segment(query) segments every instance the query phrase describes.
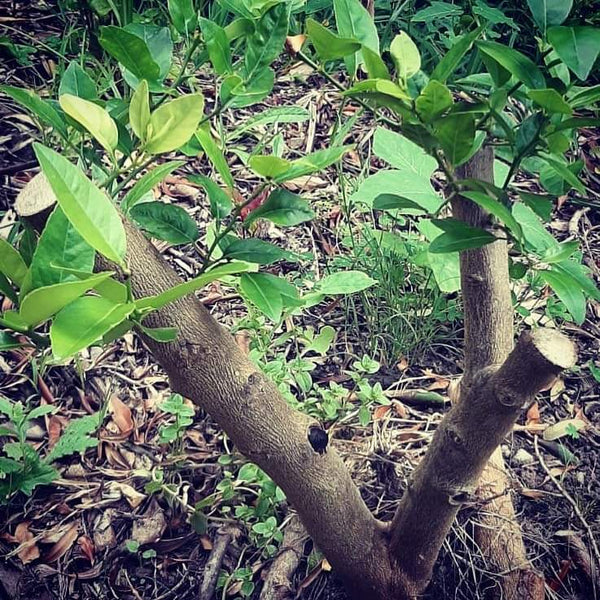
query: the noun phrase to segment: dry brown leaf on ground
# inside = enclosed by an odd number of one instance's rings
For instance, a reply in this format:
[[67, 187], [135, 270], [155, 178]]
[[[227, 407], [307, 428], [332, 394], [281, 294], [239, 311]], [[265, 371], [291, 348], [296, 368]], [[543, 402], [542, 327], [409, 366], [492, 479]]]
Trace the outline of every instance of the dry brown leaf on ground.
[[110, 401], [110, 406], [113, 413], [113, 420], [122, 434], [129, 434], [134, 428], [134, 424], [130, 408], [114, 394]]
[[77, 543], [80, 547], [82, 552], [93, 566], [95, 559], [95, 553], [94, 542], [88, 536], [84, 535], [79, 538]]
[[79, 522], [73, 522], [59, 540], [55, 543], [45, 557], [46, 563], [51, 563], [59, 559], [66, 554], [66, 553], [71, 547], [77, 538], [79, 529]]
[[9, 542], [19, 544], [19, 547], [16, 552], [17, 555], [23, 564], [27, 564], [39, 558], [40, 552], [34, 540], [34, 535], [29, 529], [30, 521], [25, 521], [18, 524], [13, 535], [5, 534], [2, 537]]

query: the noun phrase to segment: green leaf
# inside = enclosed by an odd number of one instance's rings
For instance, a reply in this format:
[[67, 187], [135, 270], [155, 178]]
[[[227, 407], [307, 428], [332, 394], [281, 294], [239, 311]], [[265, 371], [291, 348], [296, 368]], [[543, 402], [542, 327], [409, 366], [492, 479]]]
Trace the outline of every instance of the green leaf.
[[284, 189], [276, 189], [271, 193], [266, 201], [260, 206], [249, 214], [245, 221], [246, 226], [259, 218], [265, 219], [281, 226], [294, 226], [306, 221], [312, 220], [315, 215], [309, 204], [297, 195], [290, 192]]
[[221, 89], [221, 99], [223, 103], [227, 102], [233, 108], [240, 108], [252, 105], [264, 99], [273, 89], [275, 77], [274, 71], [268, 67], [264, 67], [263, 69], [255, 73], [250, 81], [245, 82], [237, 75], [228, 76], [223, 82]]
[[173, 25], [178, 32], [183, 35], [188, 36], [195, 30], [197, 23], [197, 17], [194, 5], [193, 0], [168, 0], [168, 9]]
[[526, 93], [534, 102], [551, 113], [557, 113], [571, 115], [573, 111], [569, 105], [556, 90], [549, 88], [548, 89], [534, 90], [530, 90]]
[[260, 273], [244, 273], [240, 280], [240, 288], [245, 297], [270, 319], [276, 323], [280, 320], [283, 309], [283, 304], [280, 292], [268, 277]]
[[117, 146], [118, 142], [118, 131], [115, 123], [106, 110], [94, 103], [68, 94], [59, 97], [59, 102], [62, 109], [72, 118], [79, 123], [111, 154]]
[[527, 2], [535, 21], [544, 36], [548, 27], [562, 24], [569, 14], [572, 8], [573, 0], [527, 0]]
[[129, 191], [121, 202], [121, 208], [125, 214], [143, 198], [150, 191], [169, 174], [179, 167], [185, 164], [185, 161], [170, 161], [162, 164], [144, 174]]
[[547, 249], [555, 247], [559, 244], [554, 237], [545, 229], [539, 218], [531, 208], [522, 203], [518, 202], [512, 206], [512, 214], [522, 228], [527, 247], [534, 250], [538, 254], [542, 256]]
[[177, 337], [178, 333], [178, 329], [174, 327], [149, 328], [142, 325], [138, 325], [142, 332], [149, 337], [154, 340], [159, 342], [166, 343], [174, 341]]
[[51, 127], [64, 138], [67, 139], [67, 128], [64, 120], [50, 102], [42, 99], [32, 91], [9, 86], [1, 85], [0, 90], [34, 114], [43, 123]]
[[329, 30], [313, 19], [309, 18], [306, 22], [306, 31], [307, 35], [313, 44], [319, 58], [323, 61], [338, 59], [354, 54], [361, 49], [361, 45], [359, 41], [355, 39], [345, 38], [339, 36]]
[[574, 240], [556, 244], [558, 245], [548, 248], [543, 255], [542, 260], [548, 264], [557, 263], [564, 261], [571, 257], [579, 248], [579, 242]]
[[101, 27], [99, 41], [103, 48], [137, 78], [141, 80], [156, 81], [159, 77], [161, 69], [154, 59], [146, 42], [142, 38], [128, 30], [118, 27], [110, 25]]
[[[97, 283], [93, 288], [98, 294], [113, 302], [114, 303], [119, 304], [127, 302], [128, 296], [128, 291], [127, 286], [111, 277], [110, 277]], [[76, 269], [62, 267], [60, 270], [65, 273], [74, 277], [74, 279], [81, 280], [86, 280], [93, 276], [94, 274], [88, 271], [83, 271]]]
[[417, 98], [415, 102], [416, 109], [423, 121], [430, 122], [436, 119], [452, 106], [453, 100], [450, 90], [442, 83], [436, 80], [432, 79], [428, 83]]
[[221, 188], [211, 179], [202, 175], [189, 175], [188, 178], [191, 182], [201, 185], [207, 193], [210, 203], [211, 215], [217, 219], [222, 219], [226, 217], [231, 213], [233, 206], [231, 198], [226, 191]]
[[464, 56], [471, 48], [476, 39], [480, 36], [485, 27], [481, 26], [472, 32], [461, 36], [455, 41], [450, 49], [436, 66], [431, 75], [430, 79], [436, 80], [444, 84], [449, 77], [453, 74]]
[[585, 107], [590, 107], [600, 101], [600, 84], [594, 86], [585, 88], [575, 88], [571, 91], [575, 92], [569, 97], [569, 103], [572, 107], [574, 109]]
[[506, 206], [494, 198], [487, 194], [475, 191], [465, 191], [460, 194], [475, 203], [494, 216], [507, 226], [515, 238], [520, 239], [524, 236], [520, 225]]
[[148, 84], [146, 80], [142, 80], [132, 96], [129, 107], [129, 121], [132, 129], [136, 136], [144, 143], [146, 139], [148, 126], [150, 122], [150, 110]]
[[107, 258], [123, 266], [126, 249], [126, 238], [124, 228], [117, 210], [105, 194], [98, 189], [84, 174], [79, 168], [54, 151], [35, 142], [34, 149], [39, 162], [51, 186], [64, 213], [87, 243]]
[[28, 293], [21, 302], [19, 313], [20, 318], [30, 327], [35, 326], [45, 321], [64, 307], [104, 280], [111, 276], [113, 272], [105, 272], [90, 276], [87, 280], [71, 281], [38, 288]]
[[238, 260], [265, 265], [271, 264], [280, 260], [297, 261], [298, 257], [294, 254], [268, 242], [255, 238], [249, 238], [247, 239], [235, 239], [226, 246], [223, 250], [223, 257], [230, 259]]
[[51, 347], [56, 360], [63, 360], [73, 355], [97, 341], [107, 332], [128, 317], [135, 308], [135, 304], [116, 304], [102, 297], [84, 296], [78, 298], [62, 309], [53, 320], [50, 330]]
[[58, 440], [56, 444], [45, 458], [45, 462], [49, 463], [62, 457], [77, 453], [83, 453], [88, 448], [96, 447], [98, 443], [98, 439], [90, 436], [100, 427], [101, 419], [97, 413], [79, 418], [70, 421]]
[[383, 79], [392, 80], [388, 69], [385, 63], [378, 53], [372, 50], [366, 46], [362, 45], [361, 50], [368, 76], [372, 79]]
[[585, 194], [585, 187], [574, 173], [570, 171], [567, 165], [551, 155], [545, 154], [540, 154], [542, 160], [552, 168], [556, 173], [558, 175], [571, 186], [582, 194]]
[[31, 287], [36, 288], [79, 279], [78, 277], [60, 268], [62, 267], [91, 273], [94, 267], [95, 251], [80, 235], [72, 223], [68, 220], [60, 206], [56, 206], [49, 218], [40, 237], [30, 268], [31, 278]]
[[560, 27], [553, 27], [548, 30], [548, 39], [561, 59], [581, 81], [585, 81], [588, 77], [597, 58], [600, 51], [600, 28], [584, 26], [576, 27]]
[[287, 3], [281, 2], [268, 10], [255, 25], [255, 31], [247, 39], [246, 51], [244, 57], [246, 80], [250, 80], [264, 68], [269, 66], [281, 52], [288, 32], [289, 9]]
[[538, 271], [543, 281], [550, 286], [567, 309], [576, 323], [580, 325], [584, 322], [586, 314], [586, 298], [581, 288], [577, 285], [577, 281], [564, 272], [557, 271], [552, 268], [549, 270]]
[[500, 43], [489, 41], [478, 41], [476, 44], [480, 52], [491, 57], [520, 81], [530, 88], [546, 88], [546, 83], [543, 74], [535, 63], [530, 59], [516, 50]]
[[291, 166], [291, 161], [274, 155], [268, 155], [266, 156], [252, 156], [249, 160], [249, 166], [258, 174], [263, 177], [270, 179], [274, 179], [279, 176], [285, 174]]
[[435, 134], [441, 145], [447, 159], [455, 166], [459, 165], [470, 156], [475, 137], [476, 130], [475, 125], [475, 118], [472, 113], [460, 113], [456, 114], [450, 114], [436, 121], [434, 126], [435, 130]]
[[155, 296], [147, 297], [137, 300], [135, 304], [138, 309], [151, 308], [158, 310], [167, 304], [176, 300], [222, 277], [246, 271], [249, 269], [249, 265], [242, 263], [228, 263], [214, 268], [193, 279], [189, 280], [178, 285]]
[[149, 154], [158, 154], [173, 151], [188, 141], [196, 131], [203, 116], [204, 99], [201, 93], [195, 93], [181, 96], [162, 105], [153, 112], [150, 118], [148, 138], [145, 149]]
[[552, 269], [557, 272], [564, 273], [571, 277], [576, 283], [579, 288], [588, 296], [596, 301], [600, 301], [600, 291], [590, 275], [590, 269], [582, 264], [577, 260], [570, 259], [553, 264]]
[[209, 159], [221, 176], [223, 180], [230, 188], [234, 188], [234, 181], [222, 148], [217, 144], [212, 135], [210, 129], [210, 123], [206, 122], [197, 129], [196, 133], [196, 137], [203, 149]]
[[344, 295], [356, 293], [362, 291], [376, 284], [378, 281], [372, 278], [364, 272], [355, 270], [350, 270], [346, 271], [340, 271], [329, 275], [317, 282], [316, 291], [322, 295]]
[[199, 233], [196, 223], [182, 207], [157, 201], [138, 204], [131, 208], [129, 212], [133, 220], [153, 237], [163, 240], [175, 245], [189, 244], [199, 239]]
[[24, 343], [19, 342], [14, 336], [9, 333], [4, 331], [0, 331], [0, 351], [3, 351], [21, 347]]
[[27, 273], [28, 268], [18, 251], [9, 244], [4, 238], [0, 237], [0, 272], [4, 274], [7, 278], [14, 282], [17, 286], [21, 286]]
[[258, 135], [262, 135], [259, 128], [265, 125], [280, 123], [297, 123], [306, 121], [310, 118], [310, 114], [308, 110], [302, 107], [292, 106], [282, 106], [280, 107], [273, 107], [257, 113], [248, 119], [231, 133], [228, 138], [230, 140], [238, 138], [244, 133], [255, 128], [259, 129]]
[[88, 100], [93, 100], [97, 99], [97, 91], [94, 82], [82, 67], [76, 62], [72, 60], [62, 76], [59, 87], [59, 96], [70, 94]]
[[478, 248], [493, 242], [497, 239], [494, 235], [484, 230], [470, 226], [461, 221], [453, 219], [432, 219], [432, 223], [441, 229], [444, 233], [431, 242], [429, 248], [430, 253], [437, 254], [460, 251], [472, 248]]
[[460, 16], [464, 13], [462, 8], [448, 2], [440, 1], [432, 1], [429, 6], [418, 11], [411, 19], [412, 22], [419, 22], [430, 23], [436, 20], [452, 17]]
[[517, 190], [519, 195], [524, 204], [525, 204], [536, 213], [539, 217], [545, 221], [549, 221], [550, 219], [553, 206], [553, 199], [551, 196], [547, 196], [529, 193], [521, 190]]
[[211, 62], [216, 73], [220, 75], [224, 75], [232, 72], [232, 60], [229, 42], [225, 30], [214, 22], [208, 19], [201, 17], [199, 20], [206, 48]]
[[398, 195], [389, 193], [384, 193], [376, 197], [373, 202], [373, 208], [378, 210], [407, 209], [417, 210], [422, 212], [423, 208], [417, 203]]
[[[338, 32], [342, 37], [357, 40], [374, 52], [379, 53], [379, 40], [376, 27], [372, 18], [369, 13], [359, 0], [333, 0], [334, 9], [336, 24]], [[359, 65], [363, 63], [362, 53], [358, 52], [352, 56], [346, 57], [345, 62], [350, 75], [354, 76]]]
[[400, 34], [396, 35], [393, 40], [390, 47], [390, 53], [395, 65], [398, 77], [403, 81], [405, 81], [417, 73], [421, 67], [421, 59], [419, 50], [409, 35], [404, 32], [400, 32]]

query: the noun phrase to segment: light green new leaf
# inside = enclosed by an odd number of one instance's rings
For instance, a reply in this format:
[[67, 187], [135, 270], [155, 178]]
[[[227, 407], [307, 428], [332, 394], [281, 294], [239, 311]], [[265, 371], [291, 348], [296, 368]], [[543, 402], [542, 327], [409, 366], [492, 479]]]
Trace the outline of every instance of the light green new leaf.
[[259, 273], [244, 273], [240, 280], [240, 288], [243, 294], [262, 312], [274, 322], [278, 322], [281, 317], [283, 309], [283, 303], [280, 291], [277, 286], [275, 286], [267, 275]]
[[45, 321], [64, 307], [112, 275], [112, 272], [102, 272], [83, 280], [66, 282], [38, 288], [28, 293], [22, 301], [19, 312], [20, 318], [29, 326], [33, 327]]
[[395, 36], [390, 47], [390, 53], [395, 64], [398, 77], [403, 81], [405, 81], [417, 73], [421, 67], [421, 60], [420, 53], [416, 45], [409, 35], [404, 32]]
[[76, 299], [60, 311], [56, 316], [50, 328], [50, 337], [53, 354], [56, 360], [63, 360], [77, 353], [95, 342], [111, 329], [127, 318], [133, 311], [135, 307], [134, 303], [126, 304], [115, 304], [103, 297], [85, 296]]
[[339, 36], [329, 30], [313, 19], [309, 18], [306, 22], [306, 32], [308, 37], [314, 46], [318, 56], [323, 61], [333, 60], [352, 55], [362, 48], [359, 41], [355, 39], [345, 38]]
[[436, 119], [452, 106], [453, 100], [450, 90], [442, 83], [436, 80], [432, 79], [428, 83], [417, 98], [415, 102], [416, 109], [423, 121], [430, 122]]
[[584, 322], [586, 314], [586, 298], [581, 288], [576, 281], [565, 272], [558, 271], [553, 268], [549, 270], [539, 271], [540, 276], [545, 283], [549, 285], [563, 303], [577, 324], [581, 325]]
[[536, 23], [544, 36], [548, 27], [562, 24], [569, 14], [573, 5], [573, 0], [526, 0]]
[[179, 167], [186, 163], [184, 161], [172, 161], [161, 164], [144, 174], [129, 191], [123, 199], [121, 203], [121, 208], [125, 214], [149, 192], [169, 174]]
[[197, 139], [210, 161], [219, 173], [229, 188], [234, 188], [234, 180], [222, 148], [218, 145], [211, 132], [210, 125], [208, 121], [199, 127], [195, 134]]
[[597, 58], [600, 51], [600, 28], [584, 26], [574, 27], [569, 27], [559, 26], [548, 29], [548, 39], [561, 59], [581, 81], [585, 81], [588, 77]]
[[276, 189], [271, 193], [266, 201], [260, 206], [249, 214], [245, 221], [245, 225], [247, 226], [260, 217], [281, 226], [294, 226], [306, 221], [312, 220], [315, 215], [314, 211], [310, 208], [309, 204], [297, 195], [290, 192], [284, 189]]
[[436, 121], [434, 128], [436, 136], [440, 143], [448, 160], [455, 166], [459, 165], [470, 156], [475, 139], [475, 118], [472, 113], [458, 113], [456, 114], [450, 114]]
[[149, 154], [157, 154], [173, 151], [188, 141], [196, 131], [203, 116], [204, 102], [202, 94], [198, 93], [181, 96], [162, 105], [151, 114], [148, 132], [148, 138], [145, 149]]
[[[460, 290], [461, 283], [460, 278], [460, 264], [458, 252], [439, 254], [431, 253], [427, 250], [423, 253], [427, 265], [432, 271], [436, 282], [439, 288], [442, 292], [450, 294]], [[433, 224], [429, 219], [421, 219], [417, 225], [419, 232], [425, 237], [427, 241], [431, 242], [443, 233], [441, 229]]]
[[28, 270], [27, 266], [23, 259], [16, 249], [11, 246], [4, 238], [0, 237], [0, 272], [20, 287], [24, 280]]
[[199, 232], [196, 224], [184, 209], [175, 205], [157, 201], [140, 203], [131, 208], [129, 212], [133, 220], [153, 237], [163, 240], [175, 245], [189, 244], [199, 239]]
[[126, 235], [119, 213], [108, 197], [93, 184], [79, 168], [54, 151], [35, 142], [34, 149], [39, 162], [51, 186], [64, 213], [87, 243], [107, 258], [123, 266], [126, 249]]
[[569, 105], [557, 91], [551, 88], [546, 89], [534, 90], [530, 90], [526, 93], [535, 103], [551, 113], [557, 113], [571, 115], [573, 111]]
[[150, 121], [150, 110], [148, 84], [146, 80], [142, 80], [131, 98], [129, 109], [129, 121], [132, 129], [136, 136], [144, 143], [146, 139], [148, 125]]
[[197, 277], [182, 283], [158, 295], [149, 297], [142, 298], [136, 301], [136, 306], [138, 309], [151, 308], [158, 310], [167, 304], [185, 296], [199, 289], [216, 280], [226, 276], [247, 271], [250, 267], [247, 263], [233, 262], [216, 267]]
[[480, 41], [475, 43], [480, 52], [492, 58], [520, 81], [530, 88], [539, 89], [546, 87], [545, 79], [539, 68], [531, 59], [514, 49], [499, 43], [490, 41]]
[[293, 162], [274, 155], [266, 155], [264, 156], [253, 156], [250, 158], [248, 163], [251, 169], [261, 176], [270, 179], [274, 179], [279, 176], [285, 174], [290, 168]]
[[202, 31], [204, 42], [211, 62], [216, 73], [220, 75], [224, 75], [232, 72], [232, 60], [229, 42], [225, 30], [213, 21], [201, 17], [199, 21]]
[[95, 251], [81, 236], [77, 231], [75, 227], [67, 218], [59, 204], [54, 210], [50, 216], [41, 235], [30, 265], [31, 281], [31, 287], [36, 288], [79, 279], [76, 275], [65, 270], [70, 269], [91, 273], [94, 267]]
[[[411, 177], [417, 177], [429, 181], [437, 166], [437, 161], [417, 145], [402, 135], [382, 127], [378, 127], [374, 133], [373, 150], [376, 155], [397, 169], [406, 172]], [[401, 194], [413, 198], [403, 188]], [[391, 193], [398, 190], [390, 190]]]
[[482, 192], [472, 191], [461, 192], [461, 196], [463, 196], [474, 202], [488, 212], [504, 223], [515, 237], [520, 240], [523, 236], [523, 232], [521, 226], [506, 206], [491, 196]]
[[377, 281], [362, 271], [352, 270], [347, 271], [340, 271], [326, 276], [317, 283], [316, 291], [322, 295], [346, 295], [360, 292], [378, 283]]
[[432, 219], [432, 223], [441, 229], [444, 233], [431, 242], [429, 248], [430, 253], [437, 254], [460, 251], [472, 248], [478, 248], [493, 242], [497, 239], [493, 234], [484, 230], [470, 226], [461, 221], [453, 219]]
[[111, 154], [116, 148], [118, 143], [118, 130], [116, 124], [109, 114], [105, 109], [90, 101], [69, 94], [65, 94], [59, 97], [60, 106], [69, 116], [79, 123]]

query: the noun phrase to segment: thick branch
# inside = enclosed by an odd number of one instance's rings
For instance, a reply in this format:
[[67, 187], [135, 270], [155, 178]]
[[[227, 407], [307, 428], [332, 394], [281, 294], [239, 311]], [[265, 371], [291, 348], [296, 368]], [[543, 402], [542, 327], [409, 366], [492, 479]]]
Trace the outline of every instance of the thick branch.
[[442, 543], [461, 505], [471, 497], [489, 457], [512, 427], [525, 403], [529, 402], [537, 392], [546, 387], [562, 369], [573, 366], [576, 357], [573, 345], [565, 336], [553, 330], [539, 330], [523, 334], [514, 350], [501, 367], [484, 369], [474, 377], [469, 391], [446, 415], [435, 434], [430, 449], [415, 471], [409, 487], [402, 500], [392, 526], [391, 552], [410, 579], [415, 582], [427, 582]]

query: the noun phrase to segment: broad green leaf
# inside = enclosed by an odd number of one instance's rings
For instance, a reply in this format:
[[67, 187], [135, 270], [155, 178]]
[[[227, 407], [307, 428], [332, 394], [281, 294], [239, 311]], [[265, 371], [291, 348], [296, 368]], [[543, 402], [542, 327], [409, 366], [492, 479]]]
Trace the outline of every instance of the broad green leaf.
[[157, 201], [140, 203], [130, 209], [129, 214], [136, 223], [153, 237], [163, 240], [175, 245], [189, 244], [199, 239], [199, 232], [196, 224], [184, 209], [175, 205]]
[[430, 122], [436, 119], [452, 106], [453, 100], [450, 90], [442, 83], [432, 78], [428, 83], [417, 98], [415, 102], [416, 109], [423, 121]]
[[574, 240], [572, 241], [567, 241], [547, 249], [542, 258], [544, 262], [551, 264], [554, 263], [558, 263], [566, 260], [572, 256], [579, 248], [579, 242]]
[[201, 17], [199, 20], [204, 42], [211, 62], [216, 73], [220, 75], [224, 75], [232, 72], [232, 60], [229, 42], [225, 30], [218, 25], [213, 21]]
[[75, 227], [67, 218], [59, 204], [54, 210], [48, 220], [40, 237], [30, 268], [32, 288], [42, 287], [77, 279], [79, 278], [60, 267], [92, 273], [94, 267], [95, 251], [81, 236], [77, 231]]
[[219, 173], [228, 187], [234, 188], [234, 181], [222, 148], [217, 143], [213, 137], [210, 130], [210, 124], [208, 121], [201, 125], [196, 132], [196, 137], [210, 161]]
[[129, 109], [129, 120], [131, 128], [137, 137], [144, 143], [146, 139], [148, 126], [150, 121], [150, 110], [148, 84], [146, 80], [142, 80], [131, 98]]
[[249, 167], [261, 176], [270, 179], [274, 179], [286, 173], [290, 169], [292, 162], [274, 155], [267, 155], [263, 156], [252, 156], [249, 160]]
[[585, 81], [588, 77], [597, 58], [600, 51], [600, 28], [584, 26], [576, 27], [569, 27], [559, 26], [548, 29], [548, 39], [561, 59], [581, 81]]
[[100, 34], [99, 41], [103, 48], [137, 78], [140, 80], [145, 79], [149, 81], [155, 81], [159, 78], [160, 72], [160, 67], [154, 59], [146, 42], [142, 38], [135, 34], [120, 27], [109, 25], [100, 28]]
[[[366, 8], [361, 4], [360, 0], [333, 0], [333, 4], [337, 29], [340, 36], [351, 39], [356, 39], [374, 52], [379, 53], [379, 40], [376, 27], [372, 18]], [[357, 52], [352, 56], [345, 57], [345, 62], [350, 75], [354, 76], [359, 65], [364, 62], [361, 53]]]
[[508, 208], [496, 199], [485, 193], [474, 191], [465, 191], [460, 194], [475, 203], [501, 221], [511, 232], [517, 239], [523, 238], [523, 232], [521, 227]]
[[493, 242], [497, 239], [493, 234], [484, 230], [470, 226], [461, 221], [453, 219], [432, 219], [432, 223], [441, 229], [444, 233], [436, 238], [429, 244], [429, 253], [437, 254], [467, 250], [473, 248], [478, 248]]
[[535, 63], [526, 56], [514, 49], [499, 43], [490, 41], [478, 41], [476, 44], [480, 52], [491, 57], [520, 81], [530, 88], [539, 89], [547, 87], [543, 74]]
[[310, 208], [309, 204], [300, 197], [284, 189], [276, 189], [271, 193], [266, 201], [260, 206], [249, 214], [245, 221], [246, 226], [259, 218], [265, 219], [281, 226], [294, 226], [306, 221], [312, 220], [315, 215], [314, 211]]
[[178, 329], [175, 327], [170, 327], [150, 328], [137, 324], [143, 333], [152, 339], [163, 343], [167, 343], [173, 341], [177, 338], [178, 333]]
[[23, 259], [16, 249], [11, 246], [4, 238], [0, 237], [0, 272], [20, 287], [24, 280], [28, 270], [27, 266]]
[[455, 166], [460, 165], [463, 161], [469, 157], [475, 138], [475, 118], [472, 113], [460, 113], [456, 114], [449, 114], [436, 121], [434, 126], [435, 134], [441, 145], [447, 159]]
[[50, 102], [42, 99], [32, 91], [3, 85], [0, 90], [34, 114], [42, 123], [51, 127], [65, 139], [67, 136], [67, 128], [64, 120]]
[[562, 162], [554, 156], [546, 154], [541, 155], [542, 160], [552, 168], [556, 173], [559, 176], [571, 186], [582, 194], [585, 194], [585, 187], [574, 173], [570, 171], [567, 164]]
[[[378, 127], [374, 133], [373, 150], [376, 155], [400, 171], [406, 171], [407, 175], [429, 181], [433, 173], [437, 168], [437, 161], [414, 143], [402, 135], [386, 128]], [[412, 195], [404, 190], [385, 189], [380, 191], [393, 193], [399, 191], [404, 195], [412, 199]]]
[[[2, 272], [0, 268], [0, 293], [10, 299], [14, 303], [12, 304], [18, 305], [18, 296], [15, 290], [10, 282]], [[29, 275], [26, 271], [25, 280], [26, 282], [29, 278]]]
[[273, 88], [275, 79], [275, 72], [269, 67], [265, 67], [254, 73], [249, 81], [245, 82], [237, 75], [228, 76], [223, 82], [221, 89], [221, 100], [225, 103], [227, 101], [232, 108], [242, 108], [259, 102], [269, 95]]
[[45, 321], [64, 307], [93, 288], [99, 283], [111, 276], [113, 272], [104, 272], [92, 276], [85, 280], [70, 281], [38, 288], [28, 293], [22, 301], [19, 312], [20, 318], [29, 326], [33, 327]]
[[541, 195], [529, 193], [522, 190], [518, 190], [518, 193], [522, 201], [540, 217], [543, 221], [549, 221], [553, 207], [553, 198], [550, 196]]
[[410, 117], [410, 113], [409, 108], [410, 98], [404, 90], [393, 82], [386, 79], [370, 79], [360, 81], [342, 94], [346, 95], [356, 97], [369, 102], [374, 108], [380, 106], [389, 108], [402, 117]]
[[306, 33], [313, 44], [318, 55], [321, 60], [325, 61], [337, 59], [352, 55], [362, 48], [359, 40], [341, 37], [332, 32], [313, 19], [309, 18], [306, 22]]
[[573, 111], [569, 105], [556, 90], [549, 88], [548, 89], [534, 90], [530, 90], [526, 93], [534, 102], [551, 113], [557, 113], [571, 115]]
[[[441, 254], [434, 254], [427, 250], [423, 253], [426, 259], [426, 264], [431, 268], [436, 282], [439, 288], [442, 292], [450, 294], [459, 291], [461, 286], [460, 273], [460, 264], [458, 252], [454, 252]], [[432, 241], [443, 233], [441, 229], [433, 224], [430, 219], [421, 219], [417, 225], [418, 230], [428, 241]]]
[[60, 96], [59, 101], [61, 108], [72, 118], [79, 123], [110, 153], [114, 151], [118, 143], [118, 132], [116, 124], [106, 110], [94, 103], [69, 94]]
[[548, 27], [562, 24], [569, 14], [573, 5], [573, 0], [527, 0], [527, 2], [535, 21], [542, 33], [545, 35]]
[[283, 309], [283, 303], [281, 295], [278, 288], [272, 283], [269, 277], [260, 273], [244, 273], [240, 279], [240, 288], [245, 297], [262, 312], [273, 321], [277, 323], [281, 317]]
[[380, 210], [391, 210], [412, 209], [412, 211], [417, 210], [421, 212], [424, 210], [419, 204], [408, 199], [402, 196], [390, 193], [384, 193], [376, 197], [373, 202], [373, 208]]
[[287, 3], [282, 2], [269, 9], [255, 25], [255, 32], [248, 37], [244, 59], [246, 80], [250, 80], [264, 68], [269, 66], [281, 52], [288, 32], [289, 8]]
[[135, 302], [137, 309], [152, 308], [158, 310], [167, 304], [185, 296], [193, 292], [222, 277], [243, 272], [249, 270], [249, 265], [245, 263], [228, 263], [214, 268], [195, 278], [182, 283], [158, 295], [139, 299]]
[[255, 238], [249, 238], [245, 239], [235, 239], [229, 243], [223, 250], [223, 257], [231, 259], [238, 260], [264, 265], [268, 265], [281, 260], [286, 260], [296, 262], [298, 257], [294, 254], [268, 242]]
[[518, 202], [512, 206], [512, 214], [522, 228], [527, 247], [533, 250], [541, 256], [550, 248], [558, 247], [558, 242], [544, 227], [539, 218], [530, 207], [522, 203]]
[[594, 86], [585, 88], [575, 88], [571, 90], [573, 92], [569, 99], [569, 103], [572, 107], [574, 109], [585, 107], [590, 107], [600, 101], [600, 84]]
[[56, 315], [50, 328], [51, 347], [56, 360], [63, 360], [77, 353], [95, 342], [111, 329], [124, 320], [132, 313], [135, 307], [134, 303], [128, 304], [116, 304], [102, 297], [84, 296], [78, 298], [65, 307]]
[[4, 351], [16, 348], [23, 346], [24, 344], [18, 340], [12, 335], [9, 333], [4, 331], [0, 331], [0, 351]]
[[379, 54], [363, 44], [361, 47], [361, 51], [367, 73], [370, 79], [381, 79], [392, 80], [388, 69], [385, 63]]
[[88, 100], [95, 100], [97, 97], [97, 91], [94, 82], [82, 67], [77, 62], [72, 61], [62, 75], [59, 87], [59, 96], [70, 94]]
[[395, 65], [398, 77], [403, 81], [405, 81], [417, 73], [421, 67], [421, 60], [420, 53], [416, 45], [407, 33], [403, 32], [395, 36], [390, 47], [390, 53]]
[[79, 168], [54, 151], [35, 142], [34, 149], [39, 162], [51, 186], [64, 213], [87, 243], [107, 258], [123, 266], [126, 249], [126, 235], [118, 212], [107, 196], [96, 187]]
[[548, 270], [539, 271], [539, 275], [545, 283], [549, 285], [563, 303], [577, 324], [581, 325], [584, 322], [586, 314], [586, 298], [581, 288], [577, 285], [577, 281], [564, 272], [557, 271], [552, 268]]
[[181, 96], [162, 105], [151, 114], [148, 132], [148, 138], [145, 149], [149, 154], [157, 154], [173, 151], [189, 140], [196, 131], [203, 116], [204, 102], [202, 94], [198, 93]]
[[[93, 289], [100, 295], [116, 304], [119, 304], [127, 302], [129, 295], [127, 286], [113, 278], [111, 277], [100, 281], [94, 285]], [[74, 278], [71, 280], [87, 280], [95, 274], [87, 271], [62, 267], [60, 270]]]
[[169, 174], [179, 167], [186, 163], [183, 161], [171, 161], [158, 166], [144, 174], [129, 191], [123, 199], [121, 203], [121, 208], [126, 215], [129, 210]]
[[448, 2], [434, 0], [427, 7], [420, 10], [411, 18], [411, 22], [421, 22], [430, 23], [435, 20], [442, 19], [449, 17], [455, 17], [460, 16], [464, 13], [462, 8]]
[[210, 204], [211, 215], [217, 219], [222, 219], [226, 217], [231, 213], [233, 206], [232, 200], [228, 193], [220, 187], [211, 179], [205, 176], [199, 175], [191, 175], [187, 178], [192, 182], [201, 185], [207, 193]]
[[376, 284], [378, 281], [372, 278], [364, 272], [355, 270], [350, 270], [346, 271], [340, 271], [326, 276], [317, 282], [316, 291], [322, 295], [344, 295], [356, 293], [362, 291]]
[[570, 259], [553, 264], [552, 269], [557, 272], [564, 273], [570, 276], [576, 283], [579, 288], [582, 289], [585, 294], [596, 301], [600, 301], [600, 291], [591, 276], [589, 268], [582, 264], [577, 260]]
[[450, 49], [436, 66], [431, 75], [430, 79], [436, 80], [444, 84], [449, 77], [453, 74], [464, 56], [472, 47], [474, 42], [481, 34], [485, 27], [481, 26], [472, 32], [461, 36], [455, 41]]
[[290, 106], [283, 106], [281, 107], [273, 107], [255, 114], [238, 127], [230, 134], [228, 139], [235, 139], [241, 136], [242, 134], [255, 128], [259, 129], [259, 135], [262, 135], [259, 128], [265, 125], [280, 123], [296, 123], [303, 122], [311, 118], [308, 110], [302, 107]]
[[183, 35], [188, 36], [194, 31], [197, 25], [197, 15], [194, 6], [193, 0], [168, 0], [168, 9], [173, 25], [178, 32]]

